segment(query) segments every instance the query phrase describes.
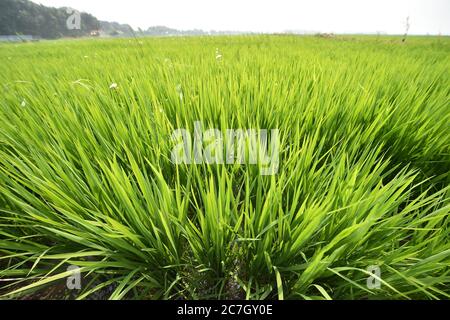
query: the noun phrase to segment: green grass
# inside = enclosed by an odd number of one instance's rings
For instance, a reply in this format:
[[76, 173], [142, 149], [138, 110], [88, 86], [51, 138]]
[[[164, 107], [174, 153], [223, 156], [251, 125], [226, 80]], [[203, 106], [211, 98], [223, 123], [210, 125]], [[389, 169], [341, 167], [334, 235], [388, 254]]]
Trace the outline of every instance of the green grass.
[[[445, 37], [410, 37], [405, 44], [397, 37], [346, 37], [244, 36], [240, 37], [169, 38], [63, 41], [0, 45], [0, 293], [3, 298], [15, 298], [36, 293], [67, 278], [67, 265], [79, 266], [85, 278], [77, 298], [87, 298], [109, 284], [115, 285], [110, 299], [238, 298], [252, 299], [450, 299], [450, 174], [450, 39]], [[173, 165], [170, 160], [172, 130], [187, 127], [192, 133], [194, 121], [201, 121], [206, 128], [280, 129], [280, 167], [277, 175], [261, 176], [257, 165]], [[381, 288], [367, 288], [368, 268], [374, 264], [381, 268]], [[216, 48], [224, 57], [216, 61]], [[111, 83], [117, 83], [118, 89], [110, 89]]]

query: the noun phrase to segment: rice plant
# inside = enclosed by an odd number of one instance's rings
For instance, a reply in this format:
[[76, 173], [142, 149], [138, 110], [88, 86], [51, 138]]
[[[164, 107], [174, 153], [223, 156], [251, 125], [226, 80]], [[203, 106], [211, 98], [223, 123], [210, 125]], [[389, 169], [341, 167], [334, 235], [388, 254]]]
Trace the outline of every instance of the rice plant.
[[[0, 45], [0, 298], [131, 299], [450, 299], [450, 72], [450, 40], [445, 37], [410, 37], [404, 44], [399, 37], [232, 36], [228, 37], [204, 37], [61, 41]], [[206, 128], [279, 129], [279, 171], [273, 175], [262, 175], [258, 164], [175, 164], [171, 161], [172, 133], [181, 127], [193, 133], [196, 120]], [[70, 265], [83, 274], [80, 290], [65, 289], [66, 279], [74, 273]], [[374, 265], [381, 271], [374, 277], [370, 269]], [[374, 287], [367, 284], [370, 277], [379, 283]]]

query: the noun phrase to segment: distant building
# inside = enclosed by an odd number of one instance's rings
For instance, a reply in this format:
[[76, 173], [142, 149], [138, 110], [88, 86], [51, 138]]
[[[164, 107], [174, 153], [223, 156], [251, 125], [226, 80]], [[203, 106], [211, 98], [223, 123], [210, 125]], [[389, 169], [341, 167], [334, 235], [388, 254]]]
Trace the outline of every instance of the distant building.
[[20, 42], [35, 41], [39, 40], [38, 38], [31, 35], [0, 35], [0, 42]]

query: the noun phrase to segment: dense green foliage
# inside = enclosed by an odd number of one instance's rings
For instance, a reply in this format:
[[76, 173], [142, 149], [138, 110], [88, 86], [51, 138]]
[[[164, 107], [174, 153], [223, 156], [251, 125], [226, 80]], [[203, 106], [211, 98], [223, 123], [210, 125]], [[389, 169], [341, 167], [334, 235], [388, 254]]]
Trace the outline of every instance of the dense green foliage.
[[95, 17], [88, 13], [80, 12], [80, 29], [69, 29], [67, 26], [67, 20], [74, 11], [64, 7], [60, 8], [47, 7], [27, 0], [0, 0], [0, 35], [29, 35], [46, 39], [55, 39], [63, 37], [78, 37], [89, 36], [91, 32], [101, 30], [104, 34], [113, 35], [133, 35], [133, 29], [128, 25], [115, 22], [100, 21]]
[[87, 35], [92, 31], [100, 29], [100, 23], [96, 18], [89, 14], [85, 13], [80, 13], [81, 17], [80, 29], [71, 30], [67, 28], [66, 22], [70, 14], [67, 13], [65, 8], [54, 8], [48, 7], [25, 0], [0, 0], [0, 35], [28, 35], [37, 36], [42, 38], [53, 39], [61, 37], [77, 37]]
[[[77, 297], [85, 298], [111, 284], [115, 285], [111, 298], [181, 298], [407, 299], [416, 298], [437, 299], [450, 297], [449, 183], [450, 155], [450, 40], [446, 38], [409, 38], [405, 44], [395, 37], [324, 38], [284, 36], [179, 38], [128, 40], [62, 41], [0, 46], [0, 210], [0, 294], [9, 298], [31, 293], [68, 276], [67, 265], [78, 265], [86, 278]], [[281, 139], [280, 170], [276, 176], [261, 176], [257, 165], [174, 165], [170, 160], [171, 134], [175, 128], [191, 128], [197, 119], [207, 128], [279, 128]], [[373, 264], [381, 267], [381, 289], [366, 288], [367, 268]], [[216, 49], [223, 56], [216, 60]]]

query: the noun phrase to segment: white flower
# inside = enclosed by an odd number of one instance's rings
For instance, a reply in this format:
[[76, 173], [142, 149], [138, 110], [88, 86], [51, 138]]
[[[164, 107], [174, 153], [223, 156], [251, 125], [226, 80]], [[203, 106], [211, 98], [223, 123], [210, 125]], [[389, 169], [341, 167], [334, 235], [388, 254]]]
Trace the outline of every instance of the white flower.
[[21, 106], [24, 107], [26, 106], [26, 101], [24, 98], [21, 103]]
[[180, 101], [183, 100], [183, 92], [181, 84], [178, 84], [176, 88], [177, 92], [179, 95]]
[[84, 58], [88, 58], [87, 54], [86, 56], [85, 54]]
[[113, 90], [114, 90], [118, 88], [118, 87], [117, 83], [113, 83], [108, 87]]
[[216, 60], [221, 60], [222, 59], [222, 55], [219, 50], [220, 49], [216, 48]]

